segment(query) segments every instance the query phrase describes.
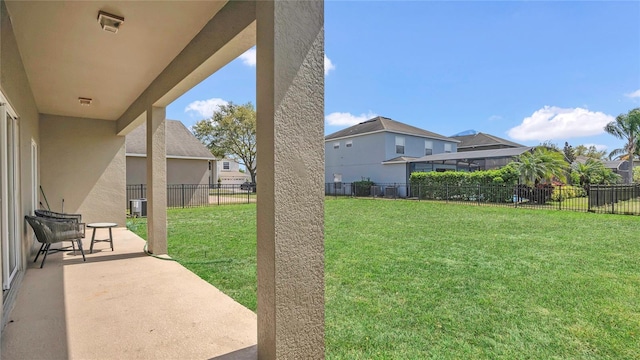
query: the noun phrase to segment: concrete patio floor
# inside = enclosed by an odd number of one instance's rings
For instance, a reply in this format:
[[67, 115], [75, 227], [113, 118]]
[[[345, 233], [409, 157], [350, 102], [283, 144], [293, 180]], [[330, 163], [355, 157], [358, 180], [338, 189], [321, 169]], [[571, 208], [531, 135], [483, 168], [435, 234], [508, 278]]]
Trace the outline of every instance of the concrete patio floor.
[[143, 252], [145, 241], [123, 227], [113, 230], [114, 252], [106, 242], [95, 243], [93, 255], [88, 253], [91, 233], [88, 228], [87, 237], [83, 242], [87, 259], [84, 263], [79, 251], [49, 254], [43, 269], [31, 259], [9, 321], [3, 333], [0, 356], [3, 360], [28, 359], [255, 359], [257, 355], [256, 315], [177, 263], [148, 256]]

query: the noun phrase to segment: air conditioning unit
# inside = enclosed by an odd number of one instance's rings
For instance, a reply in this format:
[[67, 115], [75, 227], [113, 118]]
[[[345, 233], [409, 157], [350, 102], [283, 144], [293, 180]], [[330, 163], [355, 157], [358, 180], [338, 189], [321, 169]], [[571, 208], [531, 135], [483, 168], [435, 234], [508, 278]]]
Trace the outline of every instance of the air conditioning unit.
[[379, 197], [382, 196], [382, 190], [381, 186], [377, 186], [373, 185], [375, 186], [371, 186], [371, 196], [375, 197]]
[[395, 187], [388, 187], [390, 186], [386, 187], [385, 186], [384, 195], [387, 198], [396, 198], [397, 196], [397, 188]]

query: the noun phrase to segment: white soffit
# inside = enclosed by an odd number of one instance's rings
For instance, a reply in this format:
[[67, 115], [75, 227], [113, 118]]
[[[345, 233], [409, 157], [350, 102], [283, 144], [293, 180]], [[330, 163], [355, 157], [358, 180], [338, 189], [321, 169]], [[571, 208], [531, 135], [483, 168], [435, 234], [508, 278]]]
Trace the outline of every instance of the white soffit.
[[[148, 86], [182, 50], [213, 16], [225, 5], [226, 1], [58, 1], [35, 2], [10, 0], [6, 3], [24, 66], [40, 113], [67, 116], [112, 120], [117, 120]], [[116, 34], [103, 31], [96, 20], [100, 10], [126, 18]], [[85, 97], [93, 99], [91, 106], [79, 106], [78, 97]]]

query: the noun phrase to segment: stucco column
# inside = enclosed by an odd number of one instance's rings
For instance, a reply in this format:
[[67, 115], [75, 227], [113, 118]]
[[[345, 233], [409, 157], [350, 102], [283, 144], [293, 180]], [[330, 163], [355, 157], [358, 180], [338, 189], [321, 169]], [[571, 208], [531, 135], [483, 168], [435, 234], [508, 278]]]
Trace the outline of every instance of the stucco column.
[[324, 5], [322, 1], [257, 1], [257, 143], [258, 147], [257, 180], [258, 202], [257, 206], [258, 334], [258, 359], [324, 359], [324, 86]]
[[150, 107], [147, 111], [146, 135], [147, 147], [147, 213], [148, 251], [154, 254], [167, 254], [167, 223], [166, 208], [167, 200], [166, 193], [167, 189], [166, 174], [166, 147], [165, 136], [166, 128], [164, 107]]

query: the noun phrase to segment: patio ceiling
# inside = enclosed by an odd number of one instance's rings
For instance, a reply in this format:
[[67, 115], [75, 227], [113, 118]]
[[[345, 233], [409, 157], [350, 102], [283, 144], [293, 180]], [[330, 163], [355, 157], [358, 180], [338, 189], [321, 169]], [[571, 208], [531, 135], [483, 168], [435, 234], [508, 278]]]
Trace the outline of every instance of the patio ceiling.
[[[17, 43], [39, 112], [45, 114], [112, 120], [118, 120], [125, 112], [228, 1], [82, 1], [66, 2], [62, 1], [40, 2], [8, 0], [6, 4], [14, 29]], [[103, 31], [96, 20], [100, 10], [124, 17], [124, 22], [117, 34]], [[77, 97], [86, 97], [94, 99], [90, 107], [81, 106]], [[236, 56], [252, 44], [243, 44], [226, 57]]]

